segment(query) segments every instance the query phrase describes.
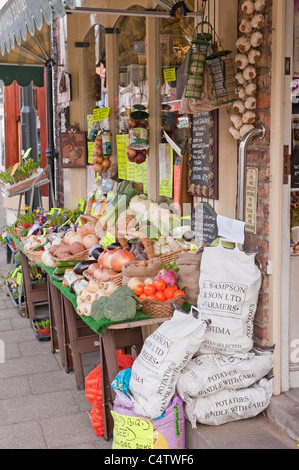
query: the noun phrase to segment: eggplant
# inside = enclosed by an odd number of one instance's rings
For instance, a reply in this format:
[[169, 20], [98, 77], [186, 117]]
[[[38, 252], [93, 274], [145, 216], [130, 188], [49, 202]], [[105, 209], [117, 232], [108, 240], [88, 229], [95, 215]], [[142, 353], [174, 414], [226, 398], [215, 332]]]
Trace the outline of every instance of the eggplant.
[[91, 264], [95, 264], [95, 260], [93, 259], [94, 260], [90, 260], [80, 261], [73, 269], [73, 271], [77, 274], [82, 275], [82, 274]]
[[99, 246], [95, 248], [94, 248], [92, 252], [92, 256], [96, 259], [94, 260], [98, 260], [98, 259], [100, 255], [104, 250], [104, 248], [100, 246]]
[[107, 250], [113, 250], [122, 246], [121, 245], [119, 242], [116, 242], [112, 244], [107, 247]]
[[95, 258], [97, 261], [98, 256], [104, 251], [104, 249], [101, 245], [97, 243], [98, 244], [93, 245], [89, 250], [89, 256], [91, 256]]

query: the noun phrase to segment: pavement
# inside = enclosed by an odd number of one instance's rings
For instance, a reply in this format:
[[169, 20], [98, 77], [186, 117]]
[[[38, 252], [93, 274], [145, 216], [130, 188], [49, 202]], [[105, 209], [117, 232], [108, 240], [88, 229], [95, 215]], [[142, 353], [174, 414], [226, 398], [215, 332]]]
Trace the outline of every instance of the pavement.
[[[91, 405], [87, 402], [84, 390], [77, 390], [74, 372], [66, 373], [62, 366], [59, 352], [52, 354], [50, 342], [40, 341], [35, 338], [29, 319], [21, 316], [8, 295], [4, 278], [13, 266], [6, 263], [6, 250], [2, 247], [0, 251], [0, 449], [112, 449], [112, 440], [107, 441], [95, 435], [89, 416]], [[295, 389], [285, 394], [272, 398], [269, 408], [257, 417], [225, 424], [221, 426], [212, 426], [198, 425], [196, 430], [192, 429], [190, 423], [186, 421], [186, 449], [299, 449], [299, 390]], [[83, 367], [85, 376], [100, 363], [99, 353], [83, 354]], [[43, 316], [48, 306], [41, 306], [38, 315]], [[4, 362], [1, 364], [1, 346], [4, 346]]]

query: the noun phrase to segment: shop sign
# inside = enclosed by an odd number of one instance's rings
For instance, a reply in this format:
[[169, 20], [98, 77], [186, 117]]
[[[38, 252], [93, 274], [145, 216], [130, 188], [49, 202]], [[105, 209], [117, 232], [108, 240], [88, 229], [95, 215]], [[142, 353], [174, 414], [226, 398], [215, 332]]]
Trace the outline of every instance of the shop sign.
[[194, 234], [194, 243], [197, 247], [201, 247], [202, 245], [209, 246], [218, 236], [217, 215], [215, 211], [210, 204], [205, 202], [201, 202], [196, 205], [191, 214], [191, 230]]
[[246, 178], [246, 191], [245, 214], [245, 230], [247, 233], [256, 234], [256, 222], [257, 200], [257, 195], [258, 173], [258, 169], [254, 168], [248, 168]]
[[78, 128], [74, 126], [69, 127], [66, 133], [61, 133], [61, 143], [62, 165], [63, 168], [86, 168], [86, 160], [87, 154], [86, 147], [86, 136], [85, 132], [79, 132]]

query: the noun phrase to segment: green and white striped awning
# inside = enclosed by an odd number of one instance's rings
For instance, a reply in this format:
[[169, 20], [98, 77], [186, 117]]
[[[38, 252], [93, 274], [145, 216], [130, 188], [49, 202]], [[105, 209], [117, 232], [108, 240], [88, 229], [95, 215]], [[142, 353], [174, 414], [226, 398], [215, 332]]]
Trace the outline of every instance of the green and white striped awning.
[[48, 25], [51, 23], [52, 13], [52, 7], [60, 18], [65, 15], [65, 4], [70, 8], [75, 8], [75, 0], [8, 0], [0, 12], [0, 47], [2, 55], [5, 55], [5, 49], [8, 53], [15, 48], [15, 44], [21, 45], [22, 40], [26, 42], [28, 31], [33, 37], [36, 29], [41, 32], [44, 22]]

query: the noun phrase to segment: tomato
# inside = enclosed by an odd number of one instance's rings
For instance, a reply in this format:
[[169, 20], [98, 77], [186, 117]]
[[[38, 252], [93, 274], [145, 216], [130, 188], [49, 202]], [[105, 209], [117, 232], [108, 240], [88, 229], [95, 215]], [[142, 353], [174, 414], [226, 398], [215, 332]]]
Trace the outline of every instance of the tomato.
[[155, 296], [156, 296], [156, 299], [161, 302], [163, 302], [167, 300], [166, 296], [165, 296], [164, 292], [160, 292], [158, 291]]
[[139, 285], [135, 287], [134, 290], [134, 294], [137, 296], [139, 296], [144, 293], [144, 287], [141, 285]]
[[169, 287], [167, 287], [164, 291], [164, 293], [167, 299], [170, 299], [174, 297], [175, 291], [173, 288]]
[[148, 298], [147, 295], [143, 294], [142, 293], [139, 297], [140, 301], [143, 301], [147, 299]]
[[185, 294], [182, 290], [178, 290], [174, 293], [174, 297], [181, 296], [181, 295], [185, 296]]
[[178, 286], [176, 285], [173, 287], [174, 291], [177, 291], [178, 290]]
[[156, 300], [157, 300], [156, 297], [156, 295], [151, 295], [147, 297], [147, 299]]
[[148, 285], [144, 287], [144, 293], [146, 296], [155, 295], [156, 291], [156, 286], [155, 288], [154, 284], [148, 284]]
[[161, 291], [160, 292], [164, 291], [166, 287], [166, 283], [162, 280], [161, 279], [156, 281], [155, 281], [154, 285], [157, 291]]

